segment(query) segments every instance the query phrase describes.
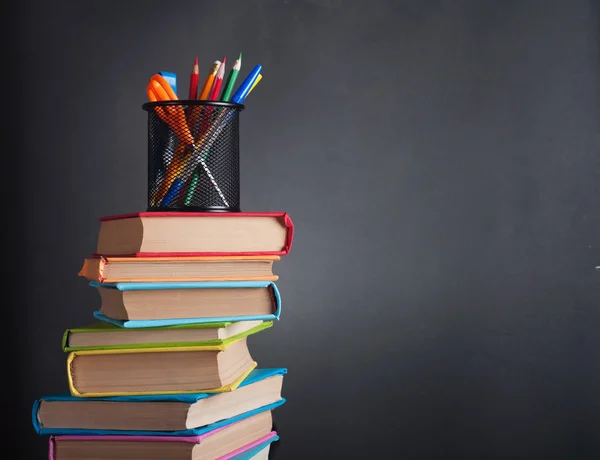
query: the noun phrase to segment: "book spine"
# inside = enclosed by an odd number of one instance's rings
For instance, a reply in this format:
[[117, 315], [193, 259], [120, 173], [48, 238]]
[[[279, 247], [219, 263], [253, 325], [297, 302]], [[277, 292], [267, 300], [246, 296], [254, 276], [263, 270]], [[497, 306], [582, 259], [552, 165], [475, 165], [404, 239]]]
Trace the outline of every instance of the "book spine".
[[83, 265], [78, 274], [78, 275], [92, 281], [103, 282], [105, 279], [103, 273], [105, 265], [107, 261], [103, 256], [99, 258], [85, 258]]
[[271, 431], [271, 432], [249, 444], [242, 447], [229, 453], [224, 456], [218, 458], [217, 460], [228, 460], [232, 459], [249, 451], [259, 446], [263, 447], [263, 448], [269, 445], [277, 439], [279, 439], [276, 431]]
[[64, 331], [62, 341], [62, 349], [65, 353], [67, 351], [68, 345], [68, 341], [71, 330], [69, 329], [68, 329]]
[[281, 311], [281, 297], [278, 289], [275, 283], [271, 282], [268, 287], [269, 293], [274, 306], [274, 313], [275, 319], [279, 320], [280, 315]]
[[50, 436], [49, 438], [48, 455], [48, 460], [54, 460], [55, 458], [54, 454], [55, 448], [54, 436]]
[[32, 407], [32, 424], [36, 432], [36, 433], [40, 434], [41, 430], [41, 424], [38, 416], [39, 408], [41, 403], [41, 399], [36, 399]]
[[74, 359], [76, 356], [76, 352], [71, 352], [67, 359], [67, 370], [68, 384], [71, 395], [78, 397], [82, 397], [83, 395], [79, 393], [75, 386], [75, 378]]
[[286, 226], [287, 230], [286, 236], [285, 245], [282, 252], [282, 255], [287, 255], [290, 251], [292, 246], [294, 231], [294, 225], [290, 217], [286, 212], [283, 217], [285, 226]]
[[[153, 258], [170, 257], [206, 257], [251, 256], [283, 256], [288, 254], [292, 247], [294, 232], [294, 225], [288, 213], [225, 213], [221, 214], [215, 213], [180, 213], [178, 217], [208, 216], [233, 217], [253, 216], [256, 217], [275, 217], [283, 220], [286, 230], [286, 236], [283, 248], [279, 251], [251, 252], [165, 252], [138, 252], [126, 255], [122, 254], [103, 254], [96, 252], [91, 256], [95, 259], [103, 257], [149, 257]], [[129, 218], [150, 217], [165, 217], [172, 216], [174, 213], [141, 213], [115, 216], [111, 216], [100, 218], [100, 222]]]

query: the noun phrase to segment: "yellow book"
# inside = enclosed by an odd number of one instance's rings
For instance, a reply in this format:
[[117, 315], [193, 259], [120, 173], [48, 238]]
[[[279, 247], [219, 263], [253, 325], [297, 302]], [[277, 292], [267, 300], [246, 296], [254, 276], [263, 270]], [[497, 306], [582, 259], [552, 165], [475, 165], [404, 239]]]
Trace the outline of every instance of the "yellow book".
[[79, 397], [97, 397], [170, 394], [175, 393], [216, 393], [234, 391], [257, 365], [250, 355], [247, 344], [247, 337], [243, 337], [238, 340], [218, 345], [127, 349], [85, 350], [70, 352], [67, 359], [67, 370], [69, 387], [71, 395]]

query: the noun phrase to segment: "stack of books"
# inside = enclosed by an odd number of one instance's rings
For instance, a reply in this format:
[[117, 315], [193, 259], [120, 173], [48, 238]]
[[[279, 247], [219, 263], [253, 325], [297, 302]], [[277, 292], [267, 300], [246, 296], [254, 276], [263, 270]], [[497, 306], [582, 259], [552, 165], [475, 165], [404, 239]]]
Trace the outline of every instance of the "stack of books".
[[40, 435], [49, 435], [49, 458], [53, 460], [144, 459], [194, 460], [203, 459], [268, 459], [271, 444], [279, 438], [273, 426], [272, 411], [283, 404], [282, 385], [286, 368], [259, 368], [246, 343], [249, 337], [271, 327], [282, 311], [280, 295], [274, 282], [273, 263], [290, 250], [294, 226], [286, 213], [152, 213], [114, 216], [101, 219], [96, 253], [84, 261], [80, 273], [99, 294], [101, 306], [93, 313], [96, 321], [90, 326], [65, 330], [62, 348], [68, 354], [66, 367], [70, 394], [45, 397], [35, 400], [33, 408], [33, 425]]

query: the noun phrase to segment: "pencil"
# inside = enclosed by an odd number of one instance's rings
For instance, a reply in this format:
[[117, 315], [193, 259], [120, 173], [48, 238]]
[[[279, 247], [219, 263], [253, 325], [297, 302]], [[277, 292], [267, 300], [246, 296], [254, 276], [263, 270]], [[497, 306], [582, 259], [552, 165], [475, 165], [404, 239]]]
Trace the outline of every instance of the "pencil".
[[[220, 61], [216, 60], [212, 65], [203, 86], [197, 99], [200, 100], [206, 100], [212, 87], [214, 79], [220, 65]], [[192, 130], [195, 137], [197, 136], [199, 127], [198, 123], [199, 117], [201, 117], [205, 107], [199, 106], [195, 106], [191, 112], [189, 118], [189, 124]]]
[[[213, 84], [221, 64], [217, 59], [212, 65], [202, 88], [198, 96], [198, 100], [205, 100], [209, 99], [210, 93], [213, 87]], [[208, 107], [198, 107], [192, 114], [190, 122], [195, 136], [196, 138], [203, 128], [206, 119], [209, 115]], [[194, 170], [194, 179], [188, 188], [184, 197], [185, 203], [188, 207], [194, 194], [199, 175], [199, 170]]]
[[219, 67], [216, 75], [214, 79], [212, 88], [209, 96], [209, 100], [218, 100], [219, 96], [220, 89], [223, 81], [226, 64], [226, 57], [224, 57]]
[[196, 57], [193, 68], [190, 78], [189, 92], [188, 99], [190, 100], [194, 100], [197, 98], [199, 73], [198, 58]]
[[[218, 100], [220, 89], [222, 85], [226, 64], [226, 57], [224, 57], [213, 80], [212, 88], [211, 88], [210, 93], [207, 99], [211, 101]], [[190, 206], [194, 195], [199, 177], [200, 171], [196, 169], [185, 192], [184, 203], [186, 206]], [[199, 135], [209, 128], [214, 107], [206, 106], [202, 114], [202, 118], [198, 132]]]
[[229, 74], [221, 100], [227, 102], [230, 100], [235, 84], [238, 74], [241, 68], [242, 58], [242, 53], [240, 53], [233, 66]]
[[208, 74], [203, 87], [198, 98], [200, 100], [206, 100], [209, 95], [210, 91], [212, 88], [214, 80], [221, 62], [217, 60], [212, 65]]

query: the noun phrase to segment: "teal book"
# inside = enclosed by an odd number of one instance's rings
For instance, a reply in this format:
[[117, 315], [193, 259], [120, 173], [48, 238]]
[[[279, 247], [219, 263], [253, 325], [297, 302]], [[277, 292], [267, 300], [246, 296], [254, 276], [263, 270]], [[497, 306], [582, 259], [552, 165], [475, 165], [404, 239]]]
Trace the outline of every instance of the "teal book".
[[35, 431], [41, 435], [138, 435], [161, 436], [196, 436], [281, 406], [286, 400], [282, 396], [283, 377], [287, 372], [286, 368], [254, 369], [237, 389], [231, 392], [218, 394], [213, 393], [175, 394], [83, 398], [69, 395], [46, 396], [35, 401], [32, 410], [32, 421]]
[[259, 320], [266, 321], [278, 320], [281, 312], [281, 298], [275, 283], [271, 281], [222, 281], [220, 282], [166, 282], [152, 283], [148, 282], [106, 283], [91, 282], [90, 285], [98, 290], [101, 298], [101, 309], [93, 313], [95, 318], [124, 328], [141, 328], [171, 326], [189, 324], [221, 323], [226, 322]]

